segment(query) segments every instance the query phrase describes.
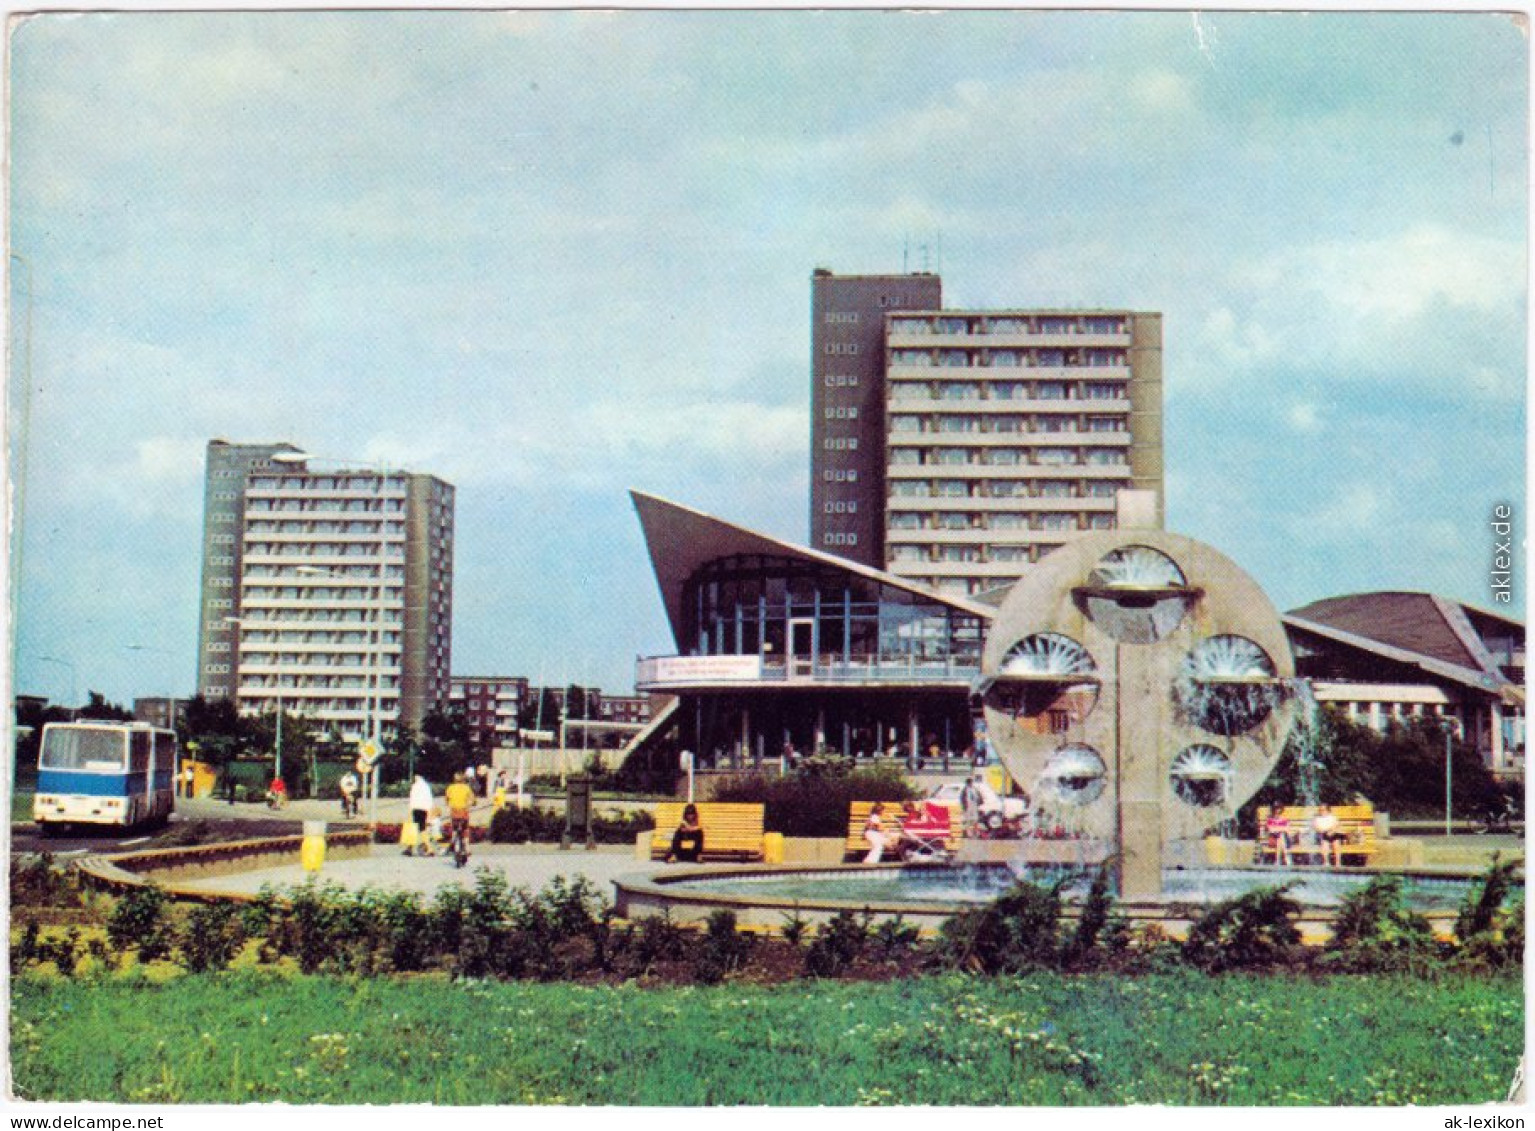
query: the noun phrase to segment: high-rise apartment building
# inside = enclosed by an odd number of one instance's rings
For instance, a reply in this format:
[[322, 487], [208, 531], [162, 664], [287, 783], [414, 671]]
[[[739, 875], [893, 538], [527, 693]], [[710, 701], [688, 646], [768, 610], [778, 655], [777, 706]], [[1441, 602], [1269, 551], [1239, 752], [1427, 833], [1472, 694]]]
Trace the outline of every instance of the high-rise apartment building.
[[246, 478], [252, 471], [273, 468], [272, 457], [278, 453], [296, 454], [298, 450], [290, 444], [233, 444], [217, 438], [209, 442], [206, 456], [202, 571], [199, 628], [198, 694], [208, 699], [234, 699], [236, 694], [236, 632], [242, 559]]
[[[447, 704], [450, 678], [454, 504], [454, 487], [434, 477], [401, 471], [355, 469], [311, 470], [303, 454], [288, 445], [269, 445], [262, 460], [252, 460], [242, 483], [226, 477], [221, 493], [236, 491], [239, 523], [232, 587], [218, 587], [226, 596], [217, 628], [235, 630], [228, 674], [232, 695], [242, 712], [285, 709], [334, 727], [351, 740], [400, 724], [416, 728], [431, 709]], [[226, 541], [213, 542], [212, 525], [217, 512], [219, 536], [232, 532], [224, 515], [210, 508], [204, 556], [225, 556]], [[215, 467], [214, 447], [210, 444], [210, 477]]]
[[1149, 490], [1156, 500], [1155, 526], [1162, 525], [1161, 315], [1151, 312], [1042, 310], [975, 311], [935, 309], [886, 317], [884, 569], [944, 591], [973, 594], [1011, 583], [1043, 555], [1080, 531], [1113, 528], [1119, 490]]
[[820, 268], [812, 275], [812, 396], [810, 540], [813, 547], [874, 568], [884, 568], [884, 552], [885, 316], [892, 311], [935, 309], [942, 303], [941, 279], [931, 273], [842, 277]]
[[940, 279], [931, 274], [840, 276], [819, 268], [812, 277], [812, 373], [811, 546], [956, 594], [975, 594], [1014, 582], [1026, 568], [1075, 532], [1114, 526], [1117, 491], [1131, 489], [1154, 492], [1159, 527], [1163, 487], [1161, 314], [1102, 310], [949, 310], [942, 307]]

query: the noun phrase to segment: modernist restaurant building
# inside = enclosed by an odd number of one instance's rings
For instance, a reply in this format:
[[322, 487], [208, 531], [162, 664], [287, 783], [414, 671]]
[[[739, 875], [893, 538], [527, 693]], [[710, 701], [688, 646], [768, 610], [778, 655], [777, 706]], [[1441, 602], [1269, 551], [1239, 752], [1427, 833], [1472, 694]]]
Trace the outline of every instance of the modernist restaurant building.
[[[971, 684], [979, 674], [983, 640], [1006, 589], [976, 597], [935, 591], [913, 580], [754, 532], [650, 495], [632, 492], [676, 645], [675, 654], [640, 658], [635, 683], [638, 691], [673, 697], [629, 748], [692, 750], [703, 768], [745, 768], [823, 747], [851, 758], [922, 756], [930, 769], [970, 750], [975, 737]], [[1298, 674], [1311, 678], [1318, 698], [1373, 726], [1425, 713], [1450, 719], [1500, 777], [1523, 775], [1524, 627], [1518, 622], [1427, 594], [1380, 593], [1328, 599], [1287, 615], [1283, 622], [1297, 654]], [[1361, 701], [1378, 713], [1359, 714]]]
[[704, 769], [752, 766], [825, 748], [848, 757], [959, 755], [973, 746], [970, 685], [979, 673], [984, 630], [996, 608], [972, 597], [939, 593], [892, 574], [760, 534], [653, 496], [632, 492], [677, 648], [674, 655], [643, 657], [637, 663], [636, 690], [678, 697], [670, 709], [658, 714], [650, 734], [658, 740], [669, 732], [678, 750], [692, 750]]

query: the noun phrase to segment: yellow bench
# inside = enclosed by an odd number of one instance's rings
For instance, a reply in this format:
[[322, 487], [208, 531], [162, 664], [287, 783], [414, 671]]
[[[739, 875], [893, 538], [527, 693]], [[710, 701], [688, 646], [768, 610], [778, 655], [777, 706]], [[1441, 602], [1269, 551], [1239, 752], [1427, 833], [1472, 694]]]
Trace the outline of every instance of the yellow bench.
[[[845, 855], [861, 858], [867, 855], [870, 846], [864, 836], [869, 816], [875, 802], [869, 801], [853, 801], [850, 805], [849, 825], [845, 846]], [[960, 807], [951, 803], [943, 803], [950, 815], [950, 832], [944, 843], [950, 854], [958, 852], [962, 831], [962, 811]], [[899, 829], [902, 812], [902, 802], [880, 802], [884, 807], [882, 814], [883, 830], [888, 833]]]
[[[758, 803], [735, 803], [701, 802], [696, 804], [704, 836], [702, 859], [761, 859], [763, 855], [765, 805]], [[681, 802], [663, 802], [656, 807], [655, 826], [651, 844], [652, 859], [663, 859], [670, 850], [673, 834], [680, 825], [685, 804]]]
[[[1338, 819], [1338, 830], [1348, 839], [1339, 846], [1339, 858], [1347, 863], [1351, 856], [1363, 864], [1377, 851], [1373, 805], [1368, 804], [1331, 806], [1331, 811]], [[1284, 806], [1279, 810], [1289, 824], [1290, 847], [1289, 854], [1294, 861], [1304, 858], [1318, 864], [1325, 864], [1331, 856], [1315, 835], [1312, 823], [1320, 807], [1302, 806]], [[1257, 863], [1273, 862], [1277, 854], [1267, 831], [1267, 823], [1273, 810], [1269, 807], [1258, 807]]]

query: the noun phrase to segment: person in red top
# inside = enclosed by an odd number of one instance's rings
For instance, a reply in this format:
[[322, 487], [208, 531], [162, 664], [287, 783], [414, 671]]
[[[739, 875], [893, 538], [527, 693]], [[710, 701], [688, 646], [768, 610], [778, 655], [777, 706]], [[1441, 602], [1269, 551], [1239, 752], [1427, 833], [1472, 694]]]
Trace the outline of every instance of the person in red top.
[[280, 776], [274, 778], [269, 788], [268, 795], [268, 804], [275, 809], [282, 809], [286, 807], [287, 801], [287, 794], [285, 782]]
[[1266, 823], [1265, 831], [1275, 858], [1276, 865], [1288, 866], [1292, 863], [1290, 849], [1292, 843], [1289, 822], [1282, 810], [1276, 807], [1272, 812]]

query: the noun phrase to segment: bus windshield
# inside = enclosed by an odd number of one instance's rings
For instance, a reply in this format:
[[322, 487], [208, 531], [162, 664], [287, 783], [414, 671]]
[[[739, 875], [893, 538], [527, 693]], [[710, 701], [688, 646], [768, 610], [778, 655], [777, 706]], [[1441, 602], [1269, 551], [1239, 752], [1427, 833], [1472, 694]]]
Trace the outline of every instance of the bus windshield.
[[72, 728], [60, 728], [49, 726], [44, 731], [40, 760], [41, 768], [68, 770], [121, 770], [126, 768], [126, 751], [125, 733], [122, 729]]

